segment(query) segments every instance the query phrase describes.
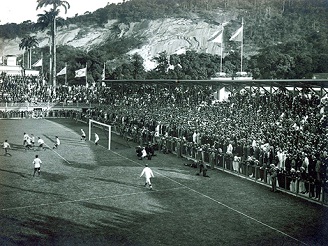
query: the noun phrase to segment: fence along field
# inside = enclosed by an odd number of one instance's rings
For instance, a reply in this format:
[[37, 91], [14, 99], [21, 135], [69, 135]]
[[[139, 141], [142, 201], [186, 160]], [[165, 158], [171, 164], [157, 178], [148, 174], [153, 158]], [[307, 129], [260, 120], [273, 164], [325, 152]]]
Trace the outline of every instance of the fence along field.
[[[159, 153], [151, 161], [137, 159], [133, 142], [129, 142], [130, 147], [114, 139], [111, 151], [88, 141], [84, 142], [80, 140], [80, 128], [86, 129], [88, 125], [68, 119], [28, 119], [24, 120], [0, 120], [0, 140], [7, 139], [14, 147], [11, 151], [12, 157], [0, 155], [0, 191], [1, 195], [0, 210], [0, 245], [36, 245], [73, 245], [228, 245], [324, 245], [327, 240], [327, 208], [283, 193], [272, 193], [265, 187], [217, 170], [209, 170], [210, 178], [195, 175], [196, 169], [185, 166], [186, 160], [172, 155]], [[26, 151], [21, 147], [24, 132], [42, 137], [50, 148], [44, 151], [38, 150]], [[149, 164], [155, 175], [152, 192], [143, 186], [144, 182], [139, 176], [145, 163]], [[33, 171], [32, 160], [37, 153], [43, 162], [40, 176], [32, 177]], [[61, 143], [58, 149], [52, 150], [55, 136], [59, 136]]]

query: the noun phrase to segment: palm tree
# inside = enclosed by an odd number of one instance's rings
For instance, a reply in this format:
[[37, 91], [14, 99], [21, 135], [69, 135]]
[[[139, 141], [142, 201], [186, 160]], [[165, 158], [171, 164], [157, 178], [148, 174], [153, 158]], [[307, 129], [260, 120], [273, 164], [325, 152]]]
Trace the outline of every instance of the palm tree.
[[48, 16], [51, 24], [50, 33], [51, 31], [51, 71], [50, 73], [52, 84], [55, 88], [56, 84], [56, 18], [59, 12], [59, 8], [62, 7], [65, 9], [65, 14], [67, 13], [67, 9], [71, 8], [70, 7], [70, 5], [67, 1], [57, 0], [37, 0], [37, 9], [49, 6], [49, 5], [52, 6], [51, 12], [52, 14]]
[[[35, 36], [27, 36], [22, 39], [20, 44], [19, 45], [19, 49], [26, 49], [24, 50], [28, 51], [28, 68], [31, 69], [32, 52], [32, 48], [33, 48], [37, 47], [39, 43]], [[24, 59], [24, 53], [23, 55], [23, 61]], [[24, 60], [23, 63], [24, 65]]]
[[25, 58], [24, 54], [25, 56], [25, 52], [27, 49], [27, 37], [23, 37], [25, 38], [21, 39], [21, 43], [19, 45], [19, 49], [25, 50], [23, 53], [23, 61], [22, 65], [24, 68], [25, 62]]

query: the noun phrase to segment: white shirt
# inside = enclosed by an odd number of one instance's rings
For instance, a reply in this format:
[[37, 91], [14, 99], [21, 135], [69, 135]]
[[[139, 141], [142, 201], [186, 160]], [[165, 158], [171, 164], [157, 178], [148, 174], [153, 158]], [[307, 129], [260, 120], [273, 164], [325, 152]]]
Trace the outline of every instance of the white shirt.
[[81, 129], [82, 135], [82, 136], [86, 136], [86, 135], [83, 129]]
[[142, 153], [142, 157], [146, 157], [147, 156], [147, 152], [146, 152], [145, 148], [143, 148]]
[[59, 147], [60, 144], [60, 142], [59, 138], [56, 138], [56, 143]]
[[141, 178], [144, 174], [147, 179], [153, 177], [154, 177], [152, 170], [148, 167], [145, 167], [142, 172], [140, 176]]
[[4, 142], [3, 144], [3, 148], [6, 149], [6, 148], [10, 148], [10, 144], [8, 142]]
[[95, 141], [97, 142], [99, 140], [99, 136], [95, 133]]
[[41, 159], [37, 158], [36, 157], [33, 161], [34, 166], [35, 168], [39, 168], [40, 167], [42, 163]]
[[39, 145], [43, 144], [44, 144], [44, 143], [43, 139], [38, 139], [38, 144], [41, 144]]

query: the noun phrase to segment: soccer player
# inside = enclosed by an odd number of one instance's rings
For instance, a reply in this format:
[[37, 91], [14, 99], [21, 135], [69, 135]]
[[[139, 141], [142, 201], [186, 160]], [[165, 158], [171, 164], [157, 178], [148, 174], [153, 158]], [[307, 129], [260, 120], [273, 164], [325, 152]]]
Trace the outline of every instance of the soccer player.
[[8, 151], [8, 149], [11, 149], [11, 147], [9, 143], [8, 143], [6, 139], [2, 145], [4, 150], [5, 151], [4, 156], [8, 155], [11, 156], [11, 155]]
[[38, 146], [39, 150], [41, 147], [43, 150], [47, 150], [46, 149], [44, 146], [45, 143], [44, 140], [39, 137], [38, 138]]
[[42, 162], [40, 158], [39, 159], [38, 155], [36, 155], [34, 161], [33, 159], [34, 169], [33, 177], [34, 177], [36, 172], [38, 172], [38, 175], [40, 175], [40, 169]]
[[35, 142], [35, 138], [33, 134], [31, 134], [31, 138], [30, 136], [32, 146], [34, 147]]
[[86, 135], [83, 129], [81, 129], [81, 140], [87, 141], [86, 140]]
[[95, 144], [98, 145], [99, 137], [97, 133], [95, 133]]
[[145, 167], [142, 172], [140, 176], [141, 178], [144, 174], [145, 178], [145, 184], [144, 186], [146, 187], [148, 183], [150, 190], [152, 190], [151, 178], [154, 177], [152, 170], [149, 168], [147, 164], [146, 163]]
[[56, 141], [53, 147], [53, 149], [54, 149], [58, 148], [60, 144], [60, 141], [57, 135], [56, 137]]
[[24, 132], [23, 139], [23, 146], [25, 146], [28, 139], [29, 139], [29, 135], [28, 134]]
[[31, 139], [28, 135], [28, 138], [26, 139], [25, 146], [25, 150], [27, 150], [28, 148], [28, 150], [32, 148], [32, 144]]

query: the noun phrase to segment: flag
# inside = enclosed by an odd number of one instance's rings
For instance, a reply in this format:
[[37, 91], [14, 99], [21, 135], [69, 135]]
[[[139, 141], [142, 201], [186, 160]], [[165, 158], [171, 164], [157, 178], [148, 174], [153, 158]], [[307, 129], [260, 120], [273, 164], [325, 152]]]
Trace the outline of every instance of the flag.
[[40, 59], [35, 63], [31, 66], [35, 67], [42, 67], [42, 58]]
[[209, 41], [217, 43], [222, 44], [223, 40], [223, 30], [221, 30], [218, 32], [207, 41]]
[[66, 73], [66, 69], [67, 71], [66, 65], [61, 71], [57, 73], [57, 76], [61, 75], [65, 75]]
[[87, 72], [86, 68], [81, 68], [83, 69], [76, 70], [75, 73], [75, 78], [78, 77], [82, 77], [86, 76]]
[[241, 26], [231, 37], [229, 40], [230, 41], [235, 41], [242, 42], [243, 40], [243, 26]]

